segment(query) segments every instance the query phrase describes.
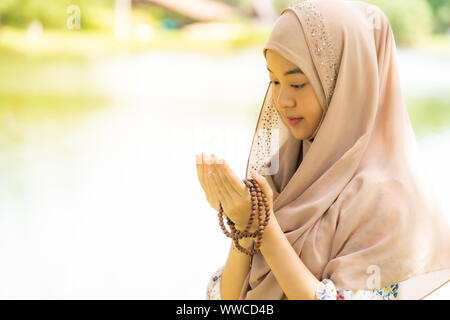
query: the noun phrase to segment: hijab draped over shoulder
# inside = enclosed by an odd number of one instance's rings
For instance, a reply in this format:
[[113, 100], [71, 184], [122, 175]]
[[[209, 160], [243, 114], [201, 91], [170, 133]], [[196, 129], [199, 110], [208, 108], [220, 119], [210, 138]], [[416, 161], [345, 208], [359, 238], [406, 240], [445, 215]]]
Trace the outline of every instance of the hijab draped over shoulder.
[[[324, 111], [319, 126], [310, 138], [298, 141], [283, 123], [274, 105], [271, 83], [267, 89], [256, 127], [246, 169], [246, 178], [251, 179], [250, 170], [256, 170], [267, 179], [274, 192], [274, 214], [282, 230], [299, 257], [319, 281], [325, 278], [331, 279], [338, 290], [376, 289], [400, 282], [400, 297], [418, 299], [450, 278], [450, 228], [418, 161], [416, 141], [400, 88], [395, 41], [388, 18], [378, 7], [360, 1], [338, 0], [310, 0], [286, 8], [277, 19], [263, 50], [264, 57], [267, 49], [275, 50], [300, 68], [308, 78]], [[287, 299], [262, 254], [258, 252], [252, 257], [252, 264], [242, 289], [240, 299]]]

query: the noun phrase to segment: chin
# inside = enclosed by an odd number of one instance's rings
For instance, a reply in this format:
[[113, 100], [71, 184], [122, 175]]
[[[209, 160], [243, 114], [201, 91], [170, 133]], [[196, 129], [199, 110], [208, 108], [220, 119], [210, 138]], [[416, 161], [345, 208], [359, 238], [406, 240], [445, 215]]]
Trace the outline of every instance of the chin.
[[291, 131], [292, 134], [296, 139], [301, 140], [305, 140], [309, 138], [312, 134], [312, 132], [306, 132], [299, 130], [294, 130], [296, 131]]

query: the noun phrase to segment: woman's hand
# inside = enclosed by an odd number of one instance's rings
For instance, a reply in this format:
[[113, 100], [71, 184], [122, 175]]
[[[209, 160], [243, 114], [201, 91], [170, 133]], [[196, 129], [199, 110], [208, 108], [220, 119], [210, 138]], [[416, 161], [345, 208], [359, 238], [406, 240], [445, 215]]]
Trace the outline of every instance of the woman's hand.
[[197, 173], [198, 179], [205, 193], [206, 198], [208, 202], [212, 208], [219, 212], [220, 209], [219, 204], [219, 199], [217, 194], [211, 189], [208, 177], [209, 177], [208, 173], [211, 172], [211, 167], [210, 160], [207, 160], [205, 155], [202, 151], [202, 155], [196, 155], [196, 163]]
[[[203, 152], [200, 158], [197, 154], [197, 171], [199, 180], [205, 192], [208, 201], [213, 208], [219, 212], [219, 203], [221, 204], [225, 215], [234, 222], [236, 226], [239, 230], [243, 230], [247, 224], [251, 213], [251, 198], [248, 187], [244, 183], [231, 169], [223, 159], [217, 158], [213, 154], [210, 160], [205, 160]], [[262, 191], [266, 194], [270, 207], [270, 212], [272, 212], [272, 200], [273, 194], [271, 189], [264, 177], [255, 172], [252, 172], [253, 179], [257, 181], [260, 186]], [[258, 222], [255, 217], [250, 232], [256, 231], [258, 227]]]

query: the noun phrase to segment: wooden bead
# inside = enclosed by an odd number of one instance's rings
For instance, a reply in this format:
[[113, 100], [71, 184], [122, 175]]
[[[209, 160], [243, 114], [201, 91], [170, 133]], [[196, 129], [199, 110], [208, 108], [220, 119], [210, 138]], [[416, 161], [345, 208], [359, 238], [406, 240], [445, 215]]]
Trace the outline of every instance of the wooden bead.
[[[269, 206], [267, 202], [267, 196], [264, 194], [256, 181], [252, 179], [244, 179], [244, 183], [249, 189], [251, 197], [252, 211], [250, 214], [248, 223], [243, 231], [236, 229], [234, 222], [227, 218], [227, 223], [230, 228], [230, 233], [225, 227], [223, 220], [223, 209], [221, 205], [218, 215], [219, 219], [219, 224], [224, 234], [228, 237], [232, 238], [236, 248], [240, 251], [250, 256], [256, 253], [259, 249], [262, 242], [262, 238], [265, 228], [268, 225], [269, 215], [265, 213], [269, 212]], [[246, 237], [256, 238], [253, 248], [244, 248], [239, 244], [239, 240]], [[256, 216], [258, 219], [258, 226], [255, 232], [251, 232], [249, 231]]]

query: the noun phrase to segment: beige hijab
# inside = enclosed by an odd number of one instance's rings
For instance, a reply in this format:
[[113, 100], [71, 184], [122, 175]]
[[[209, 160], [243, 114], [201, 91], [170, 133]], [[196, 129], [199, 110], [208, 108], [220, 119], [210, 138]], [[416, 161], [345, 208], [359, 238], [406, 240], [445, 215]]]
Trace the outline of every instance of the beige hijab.
[[[275, 107], [269, 84], [260, 113], [246, 169], [246, 178], [251, 179], [250, 171], [254, 169], [264, 175], [271, 185], [274, 193], [274, 212], [282, 230], [303, 262], [319, 280], [330, 278], [338, 290], [376, 289], [400, 282], [400, 297], [417, 300], [450, 278], [450, 230], [444, 214], [439, 207], [418, 162], [416, 142], [400, 88], [394, 37], [387, 17], [379, 8], [359, 1], [331, 0], [305, 1], [286, 8], [277, 20], [263, 51], [264, 56], [267, 48], [275, 50], [301, 68], [312, 84], [324, 112], [320, 125], [308, 140], [296, 140], [281, 120]], [[262, 254], [259, 252], [252, 257], [252, 265], [242, 289], [240, 299], [287, 299]]]

